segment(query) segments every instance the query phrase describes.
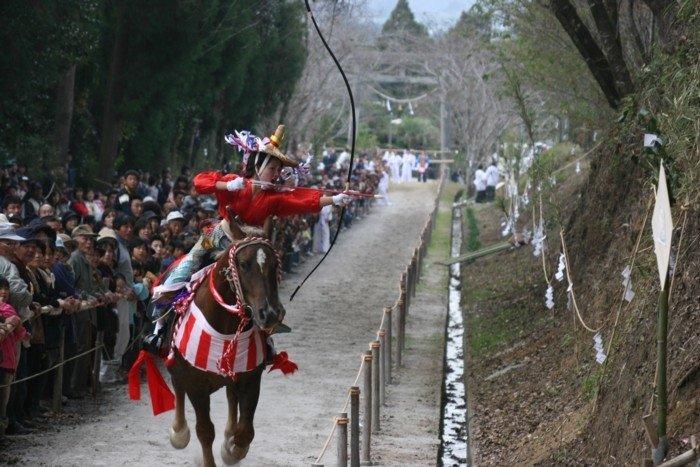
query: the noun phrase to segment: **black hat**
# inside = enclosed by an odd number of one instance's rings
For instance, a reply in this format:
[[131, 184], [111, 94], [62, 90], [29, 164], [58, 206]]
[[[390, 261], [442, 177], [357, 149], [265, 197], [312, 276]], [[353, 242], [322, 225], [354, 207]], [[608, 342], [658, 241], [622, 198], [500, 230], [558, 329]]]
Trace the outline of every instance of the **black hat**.
[[137, 222], [141, 222], [145, 223], [154, 218], [159, 219], [159, 216], [154, 212], [149, 210], [144, 212], [139, 217], [137, 221]]
[[42, 220], [38, 218], [34, 218], [26, 227], [33, 230], [34, 235], [38, 234], [39, 232], [43, 232], [50, 238], [53, 243], [56, 239], [56, 232]]

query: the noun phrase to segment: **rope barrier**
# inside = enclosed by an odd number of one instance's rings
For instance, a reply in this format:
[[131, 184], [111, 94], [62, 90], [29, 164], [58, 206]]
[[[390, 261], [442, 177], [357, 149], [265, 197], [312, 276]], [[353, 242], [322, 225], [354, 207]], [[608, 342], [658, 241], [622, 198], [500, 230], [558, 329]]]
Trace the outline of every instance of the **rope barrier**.
[[584, 328], [590, 332], [595, 334], [600, 331], [601, 327], [594, 329], [587, 325], [581, 316], [577, 303], [573, 287], [573, 283], [570, 276], [569, 269], [570, 264], [565, 242], [563, 235], [563, 230], [560, 230], [560, 236], [562, 248], [562, 252], [564, 256], [565, 262], [565, 270], [569, 287], [569, 290], [571, 294], [572, 302], [576, 315], [579, 321]]
[[48, 373], [61, 366], [71, 361], [79, 358], [88, 354], [92, 353], [98, 349], [104, 347], [104, 344], [99, 344], [101, 345], [96, 346], [91, 349], [69, 358], [64, 360], [53, 366], [47, 369], [40, 372], [21, 379], [20, 380], [16, 380], [11, 383], [1, 386], [0, 385], [0, 389], [6, 388], [11, 386], [17, 384], [33, 379], [44, 374]]
[[[630, 269], [630, 281], [631, 279], [631, 274], [633, 270], [641, 241], [650, 211], [653, 204], [654, 198], [652, 197], [648, 203], [640, 230], [637, 237], [631, 258]], [[616, 327], [617, 327], [627, 289], [627, 286], [624, 286], [618, 305], [612, 331], [606, 350], [606, 355], [609, 355], [613, 340], [616, 333]], [[630, 300], [625, 308], [625, 312], [629, 308], [631, 301]]]
[[[338, 422], [338, 417], [333, 417], [331, 429], [316, 459], [315, 464], [319, 464], [324, 456], [333, 438]], [[364, 353], [361, 357], [361, 362], [356, 376], [353, 382], [352, 386], [357, 386], [365, 364], [364, 361]], [[339, 411], [342, 413], [347, 411], [348, 404], [350, 403], [350, 394], [349, 390], [341, 410]], [[400, 299], [401, 284], [402, 280], [399, 283], [399, 296], [391, 307], [393, 313], [398, 307]], [[382, 318], [378, 329], [375, 333], [375, 335], [384, 329], [386, 313], [382, 313]], [[441, 189], [444, 182], [444, 178], [442, 175], [439, 183], [438, 198], [439, 199]], [[425, 229], [428, 225], [427, 223], [421, 235], [421, 245], [417, 248], [419, 249], [423, 246]], [[431, 219], [440, 206], [437, 202], [430, 215]], [[391, 350], [391, 343], [389, 343], [389, 353]], [[431, 229], [435, 227], [433, 224], [430, 224]]]

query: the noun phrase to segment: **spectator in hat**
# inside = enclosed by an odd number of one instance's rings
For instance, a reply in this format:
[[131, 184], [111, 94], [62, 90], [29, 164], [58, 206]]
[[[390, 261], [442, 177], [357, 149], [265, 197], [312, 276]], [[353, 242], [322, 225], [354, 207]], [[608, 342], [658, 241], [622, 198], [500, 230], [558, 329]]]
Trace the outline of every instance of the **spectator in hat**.
[[180, 211], [171, 211], [166, 218], [167, 228], [169, 230], [171, 238], [176, 238], [180, 237], [184, 230], [186, 223], [185, 217], [183, 215]]
[[[74, 272], [76, 291], [92, 305], [91, 309], [84, 309], [74, 314], [74, 321], [76, 338], [75, 355], [86, 351], [89, 347], [96, 323], [96, 318], [94, 308], [98, 302], [98, 298], [106, 291], [89, 258], [93, 253], [95, 235], [91, 226], [83, 224], [75, 227], [72, 232], [72, 238], [77, 244], [77, 248], [71, 255], [67, 262]], [[79, 398], [84, 396], [89, 374], [90, 360], [89, 355], [76, 360], [71, 377], [71, 395]]]
[[21, 316], [24, 317], [23, 310], [27, 310], [32, 301], [32, 293], [29, 291], [27, 282], [20, 276], [20, 270], [23, 266], [16, 254], [18, 245], [27, 239], [16, 234], [13, 228], [6, 225], [0, 225], [0, 277], [4, 277], [8, 280], [10, 288], [10, 303]]

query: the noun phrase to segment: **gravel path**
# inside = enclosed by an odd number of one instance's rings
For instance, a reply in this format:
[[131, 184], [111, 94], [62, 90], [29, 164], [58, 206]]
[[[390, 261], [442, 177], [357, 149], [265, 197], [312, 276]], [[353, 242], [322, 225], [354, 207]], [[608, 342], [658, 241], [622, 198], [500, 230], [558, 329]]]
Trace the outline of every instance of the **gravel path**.
[[[329, 431], [332, 418], [342, 406], [347, 389], [357, 373], [360, 355], [372, 338], [381, 319], [382, 307], [395, 302], [400, 274], [408, 261], [433, 202], [437, 185], [412, 183], [390, 190], [391, 206], [375, 206], [372, 213], [342, 233], [332, 253], [287, 308], [286, 322], [294, 331], [277, 339], [278, 350], [287, 350], [301, 370], [289, 378], [276, 373], [265, 375], [255, 421], [256, 435], [244, 465], [308, 465], [313, 462]], [[84, 402], [79, 419], [59, 422], [40, 434], [13, 438], [4, 443], [1, 460], [36, 465], [192, 465], [200, 462], [200, 446], [194, 431], [195, 416], [187, 403], [187, 416], [193, 438], [186, 449], [178, 451], [170, 447], [166, 434], [173, 412], [152, 417], [148, 395], [140, 403], [127, 400], [125, 387], [108, 388], [101, 403]], [[440, 270], [431, 267], [424, 276], [428, 286], [421, 286], [413, 307], [408, 327], [406, 367], [395, 374], [398, 382], [388, 388], [388, 406], [382, 414], [382, 433], [373, 439], [373, 457], [383, 464], [430, 465], [435, 463], [438, 442], [440, 383], [445, 302]], [[212, 398], [212, 417], [218, 432], [214, 447], [217, 458], [226, 414], [225, 391], [219, 391]], [[284, 302], [307, 271], [319, 260], [315, 257], [284, 282], [281, 292]], [[328, 464], [334, 463], [335, 452], [331, 446], [324, 460]]]

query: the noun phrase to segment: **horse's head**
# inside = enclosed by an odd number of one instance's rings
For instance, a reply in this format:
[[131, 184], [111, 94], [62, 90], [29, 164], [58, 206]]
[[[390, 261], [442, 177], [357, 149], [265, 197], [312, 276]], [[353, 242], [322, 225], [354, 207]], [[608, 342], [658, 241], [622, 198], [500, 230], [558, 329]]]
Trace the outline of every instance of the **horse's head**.
[[[286, 312], [279, 299], [278, 288], [279, 270], [280, 266], [277, 254], [269, 241], [272, 228], [271, 220], [266, 221], [262, 237], [247, 237], [235, 220], [231, 219], [229, 224], [233, 242], [228, 253], [223, 259], [229, 263], [228, 268], [235, 267], [237, 271], [240, 286], [241, 300], [244, 304], [253, 321], [262, 329], [272, 329], [282, 322]], [[232, 259], [236, 263], [230, 265]]]

